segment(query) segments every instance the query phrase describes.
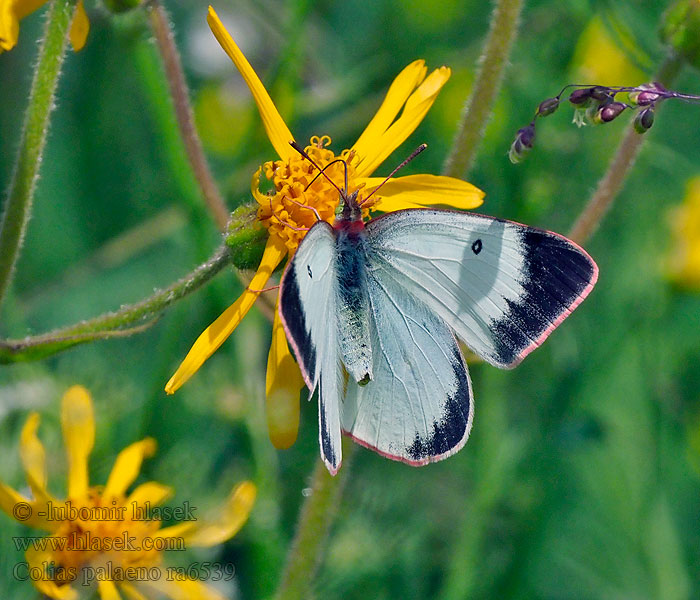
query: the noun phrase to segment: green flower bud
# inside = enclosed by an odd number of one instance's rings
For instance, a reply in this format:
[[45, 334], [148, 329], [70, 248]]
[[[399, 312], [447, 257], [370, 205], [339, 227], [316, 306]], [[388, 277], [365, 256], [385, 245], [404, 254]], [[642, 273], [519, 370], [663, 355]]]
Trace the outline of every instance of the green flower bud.
[[548, 116], [554, 113], [557, 109], [560, 101], [559, 98], [550, 98], [540, 103], [537, 110], [537, 116], [543, 117]]
[[653, 108], [646, 108], [638, 113], [634, 121], [634, 127], [637, 132], [638, 133], [642, 134], [649, 130], [653, 124], [654, 120], [654, 112]]
[[242, 206], [233, 211], [225, 235], [225, 243], [231, 250], [231, 262], [237, 269], [257, 269], [263, 253], [268, 236], [268, 230], [257, 220], [257, 205], [250, 204]]

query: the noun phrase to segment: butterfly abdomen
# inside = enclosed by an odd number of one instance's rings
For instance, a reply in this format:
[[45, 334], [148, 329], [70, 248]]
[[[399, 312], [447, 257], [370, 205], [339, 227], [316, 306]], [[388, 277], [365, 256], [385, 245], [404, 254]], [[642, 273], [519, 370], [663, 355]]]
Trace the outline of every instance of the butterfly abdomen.
[[337, 292], [338, 334], [343, 362], [349, 374], [358, 382], [365, 383], [372, 378], [371, 361], [371, 349], [369, 327], [369, 304], [366, 275], [366, 262], [365, 235], [362, 229], [356, 232], [343, 228], [337, 234], [337, 258], [338, 288]]

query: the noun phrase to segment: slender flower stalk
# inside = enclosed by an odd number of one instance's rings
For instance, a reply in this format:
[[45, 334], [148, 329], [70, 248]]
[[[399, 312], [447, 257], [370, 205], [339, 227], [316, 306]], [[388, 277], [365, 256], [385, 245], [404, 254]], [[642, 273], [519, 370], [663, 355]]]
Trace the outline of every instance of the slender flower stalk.
[[[577, 219], [568, 235], [570, 239], [580, 244], [586, 241], [595, 231], [622, 187], [646, 137], [639, 134], [633, 122], [628, 128], [613, 157], [606, 172], [586, 206]], [[662, 64], [655, 79], [668, 87], [682, 68], [683, 62], [674, 52]]]
[[69, 30], [75, 10], [76, 0], [53, 0], [48, 15], [43, 40], [40, 47], [38, 61], [34, 76], [17, 158], [4, 206], [0, 228], [0, 305], [3, 300], [11, 281], [30, 216], [33, 197], [47, 135], [51, 112], [54, 106], [54, 98], [65, 53]]
[[109, 313], [43, 334], [16, 340], [0, 340], [0, 364], [38, 360], [83, 343], [115, 337], [123, 337], [141, 332], [155, 322], [159, 315], [172, 304], [187, 295], [198, 289], [231, 263], [231, 249], [224, 245], [209, 260], [175, 283], [145, 299], [133, 304], [126, 305], [117, 311]]
[[185, 148], [187, 156], [205, 202], [218, 228], [223, 231], [228, 221], [229, 213], [210, 170], [194, 123], [193, 114], [189, 98], [189, 94], [180, 59], [174, 40], [167, 13], [158, 0], [150, 0], [147, 6], [151, 26], [162, 61], [174, 107], [175, 116]]
[[312, 589], [316, 573], [320, 565], [329, 532], [339, 508], [341, 496], [350, 472], [349, 467], [357, 447], [346, 438], [343, 441], [343, 469], [335, 476], [331, 476], [322, 460], [317, 462], [311, 478], [310, 492], [302, 506], [295, 536], [289, 550], [281, 581], [275, 596], [275, 600], [303, 600], [313, 597]]
[[454, 177], [464, 177], [470, 169], [474, 160], [496, 97], [499, 91], [512, 46], [516, 38], [523, 0], [496, 0], [491, 19], [489, 32], [480, 61], [480, 65], [471, 94], [465, 106], [455, 139], [443, 167], [443, 174]]

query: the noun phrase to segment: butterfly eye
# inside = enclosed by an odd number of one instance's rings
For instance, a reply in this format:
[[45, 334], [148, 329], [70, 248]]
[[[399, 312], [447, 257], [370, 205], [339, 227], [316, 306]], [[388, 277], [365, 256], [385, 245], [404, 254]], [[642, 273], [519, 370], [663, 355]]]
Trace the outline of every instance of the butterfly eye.
[[483, 245], [481, 239], [477, 239], [472, 245], [471, 248], [475, 255], [477, 255], [481, 252]]

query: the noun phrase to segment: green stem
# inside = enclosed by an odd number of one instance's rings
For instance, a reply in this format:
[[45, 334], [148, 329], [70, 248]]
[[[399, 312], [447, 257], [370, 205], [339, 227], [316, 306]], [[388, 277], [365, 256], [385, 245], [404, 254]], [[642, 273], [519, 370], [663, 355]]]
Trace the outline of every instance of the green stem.
[[199, 288], [231, 262], [231, 251], [226, 245], [222, 245], [212, 258], [172, 285], [139, 302], [123, 306], [120, 310], [40, 335], [17, 340], [0, 340], [0, 363], [9, 363], [41, 359], [85, 342], [114, 337], [122, 337], [142, 331], [153, 323], [164, 309]]
[[[610, 163], [607, 171], [601, 180], [592, 196], [573, 226], [568, 235], [572, 240], [578, 243], [584, 243], [595, 231], [622, 187], [630, 170], [634, 163], [646, 136], [635, 132], [634, 125], [630, 124]], [[658, 81], [667, 86], [675, 79], [683, 65], [683, 59], [672, 52], [665, 60], [660, 67], [654, 81]]]
[[54, 97], [66, 48], [69, 29], [77, 0], [53, 0], [48, 14], [44, 36], [40, 47], [38, 61], [33, 80], [17, 157], [0, 225], [0, 305], [8, 289], [20, 251], [30, 214], [33, 196], [47, 134], [50, 114], [54, 104]]
[[148, 7], [150, 24], [157, 44], [173, 103], [176, 120], [189, 162], [206, 204], [219, 229], [223, 230], [227, 224], [229, 213], [209, 168], [200, 139], [194, 124], [193, 112], [189, 100], [189, 94], [180, 59], [170, 26], [168, 16], [161, 4], [156, 0], [150, 0]]
[[357, 446], [347, 438], [343, 438], [343, 465], [335, 477], [331, 476], [322, 461], [318, 460], [313, 472], [309, 495], [305, 499], [302, 506], [296, 533], [288, 554], [281, 582], [275, 596], [276, 600], [307, 600], [311, 597], [314, 580], [331, 526], [336, 516], [344, 486], [349, 476], [351, 459], [355, 452]]
[[465, 177], [471, 167], [502, 81], [509, 54], [517, 34], [519, 20], [524, 0], [496, 0], [490, 23], [490, 28], [480, 61], [480, 65], [471, 95], [466, 103], [454, 142], [443, 167], [443, 174], [454, 177]]

